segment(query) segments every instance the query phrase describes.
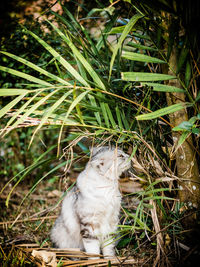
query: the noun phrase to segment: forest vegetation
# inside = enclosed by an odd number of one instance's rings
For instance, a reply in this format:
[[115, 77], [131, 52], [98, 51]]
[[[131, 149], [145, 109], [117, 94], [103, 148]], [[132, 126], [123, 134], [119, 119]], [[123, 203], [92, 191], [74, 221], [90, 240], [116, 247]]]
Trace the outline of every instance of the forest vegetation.
[[1, 121], [0, 138], [0, 186], [1, 215], [0, 256], [3, 266], [29, 266], [36, 263], [41, 267], [45, 258], [39, 259], [31, 253], [36, 247], [41, 249], [50, 248], [49, 231], [59, 211], [58, 206], [64, 196], [62, 191], [69, 190], [74, 184], [78, 175], [90, 157], [90, 147], [95, 146], [110, 145], [119, 147], [129, 154], [133, 165], [130, 176], [120, 178], [120, 187], [123, 194], [123, 202], [118, 235], [116, 235], [118, 262], [98, 260], [92, 263], [83, 253], [75, 255], [81, 260], [76, 264], [68, 261], [69, 254], [57, 253], [58, 266], [78, 266], [94, 264], [101, 266], [123, 266], [128, 264], [138, 266], [190, 266], [200, 258], [200, 231], [199, 226], [200, 186], [199, 165], [200, 153], [199, 144], [200, 126], [199, 56], [199, 5], [198, 1], [162, 0], [123, 0], [113, 1], [57, 1], [43, 4], [39, 9], [37, 18], [28, 14], [18, 22], [13, 22], [8, 32], [2, 31], [0, 58], [0, 115]]

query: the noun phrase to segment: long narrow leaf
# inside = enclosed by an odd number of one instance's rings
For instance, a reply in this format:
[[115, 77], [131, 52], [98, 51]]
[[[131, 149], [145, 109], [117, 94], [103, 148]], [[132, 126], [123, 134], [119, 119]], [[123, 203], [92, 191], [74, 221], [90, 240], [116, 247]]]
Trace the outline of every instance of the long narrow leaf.
[[25, 195], [20, 204], [21, 205], [24, 201], [35, 189], [39, 183], [43, 180], [49, 175], [53, 173], [60, 168], [66, 165], [66, 162], [63, 162], [61, 163], [52, 169], [38, 180], [32, 187], [26, 195]]
[[77, 97], [76, 98], [72, 103], [67, 111], [67, 113], [65, 117], [65, 119], [69, 117], [67, 116], [69, 116], [71, 112], [78, 103], [90, 92], [88, 91], [86, 91], [82, 93]]
[[60, 131], [58, 139], [58, 146], [57, 155], [58, 155], [60, 147], [60, 143], [63, 129], [64, 125], [65, 125], [69, 115], [70, 115], [71, 112], [78, 103], [89, 93], [89, 90], [86, 91], [82, 93], [77, 97], [76, 98], [72, 103], [68, 109], [68, 110], [63, 121]]
[[59, 90], [59, 89], [56, 90], [50, 93], [44, 97], [40, 98], [42, 99], [40, 100], [34, 104], [31, 108], [26, 111], [25, 114], [22, 115], [12, 126], [12, 127], [16, 127], [21, 123], [32, 113], [39, 107], [44, 103], [46, 102], [48, 98], [49, 98]]
[[121, 115], [118, 105], [115, 109], [117, 117], [118, 125], [121, 131], [123, 128], [122, 122]]
[[[92, 106], [97, 107], [97, 105], [95, 97], [89, 94], [88, 97]], [[96, 119], [99, 125], [101, 125], [101, 118], [99, 112], [94, 112]]]
[[125, 27], [119, 39], [119, 41], [115, 48], [114, 48], [112, 56], [110, 63], [110, 65], [109, 78], [111, 75], [113, 66], [114, 62], [114, 61], [119, 50], [120, 49], [121, 49], [122, 44], [125, 39], [126, 38], [127, 38], [128, 33], [129, 33], [138, 20], [143, 17], [142, 15], [138, 14], [137, 14], [133, 16]]
[[160, 59], [153, 57], [138, 53], [126, 51], [122, 51], [122, 57], [130, 60], [142, 62], [153, 63], [166, 63], [166, 62]]
[[35, 135], [38, 131], [46, 122], [51, 115], [61, 104], [66, 98], [68, 96], [72, 93], [73, 90], [72, 89], [66, 93], [53, 104], [45, 114], [40, 122], [40, 123], [34, 132], [31, 139], [31, 140], [29, 145], [29, 147], [32, 142]]
[[110, 125], [108, 117], [106, 110], [105, 104], [106, 103], [102, 102], [100, 104], [102, 111], [102, 112], [107, 129], [108, 128], [110, 128]]
[[27, 30], [27, 34], [28, 33], [32, 36], [48, 51], [63, 67], [76, 79], [82, 84], [85, 86], [89, 87], [89, 85], [80, 75], [63, 57], [48, 44], [43, 40], [31, 31]]
[[2, 53], [22, 63], [33, 69], [42, 74], [50, 78], [55, 81], [62, 83], [60, 84], [70, 85], [71, 85], [71, 84], [57, 76], [45, 70], [31, 62], [27, 60], [12, 54], [7, 52], [0, 51], [0, 53]]
[[92, 67], [79, 51], [71, 41], [66, 33], [65, 36], [55, 25], [48, 21], [49, 23], [56, 31], [67, 44], [70, 48], [74, 54], [80, 61], [85, 68], [93, 79], [94, 83], [95, 81], [96, 86], [104, 90], [106, 90], [106, 89], [103, 83], [96, 72], [95, 71]]
[[7, 89], [1, 88], [0, 91], [0, 96], [11, 96], [25, 94], [30, 93], [30, 91], [25, 89], [20, 89], [6, 88]]
[[137, 120], [149, 120], [164, 116], [165, 115], [172, 113], [173, 113], [186, 107], [186, 104], [178, 103], [179, 104], [175, 104], [165, 108], [160, 109], [154, 112], [150, 113], [137, 116], [136, 117]]
[[167, 80], [176, 79], [176, 77], [171, 75], [163, 74], [152, 73], [140, 72], [122, 72], [121, 74], [122, 80], [129, 81], [139, 82], [150, 81], [162, 81]]
[[113, 117], [112, 113], [108, 104], [109, 103], [105, 103], [105, 106], [108, 116], [113, 128], [116, 128], [117, 125]]
[[29, 167], [26, 170], [23, 174], [23, 175], [18, 178], [18, 180], [9, 192], [9, 193], [6, 199], [6, 205], [8, 208], [10, 198], [12, 193], [13, 193], [14, 190], [17, 186], [24, 178], [27, 175], [33, 170], [39, 166], [40, 166], [45, 163], [51, 160], [49, 159], [47, 159], [33, 164]]
[[9, 68], [8, 67], [0, 66], [0, 70], [8, 73], [22, 78], [35, 83], [39, 84], [43, 86], [51, 86], [53, 85], [45, 81], [25, 73]]
[[0, 118], [3, 116], [12, 108], [18, 103], [25, 97], [26, 93], [21, 95], [20, 95], [13, 100], [0, 110]]
[[45, 90], [44, 88], [43, 90], [41, 90], [37, 91], [35, 95], [30, 98], [25, 104], [20, 107], [17, 111], [10, 119], [7, 123], [6, 126], [6, 128], [11, 125], [14, 120], [22, 113], [23, 113], [26, 108], [39, 94]]
[[185, 93], [185, 90], [180, 88], [174, 87], [176, 86], [171, 86], [163, 84], [153, 83], [148, 83], [144, 82], [143, 84], [142, 82], [142, 85], [146, 85], [150, 87], [153, 87], [153, 91], [166, 92], [170, 92]]

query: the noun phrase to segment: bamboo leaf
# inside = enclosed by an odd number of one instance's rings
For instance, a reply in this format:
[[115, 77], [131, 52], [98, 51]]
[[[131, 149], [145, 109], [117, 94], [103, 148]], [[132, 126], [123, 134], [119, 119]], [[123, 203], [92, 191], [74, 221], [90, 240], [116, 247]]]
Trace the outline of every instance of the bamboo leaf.
[[146, 55], [138, 53], [126, 51], [122, 51], [122, 57], [127, 59], [141, 62], [156, 63], [166, 63], [166, 62], [160, 59]]
[[49, 98], [59, 90], [59, 89], [56, 90], [50, 93], [44, 97], [43, 97], [37, 102], [29, 109], [11, 126], [15, 128], [16, 127], [21, 123], [32, 113], [40, 106], [48, 100], [48, 98]]
[[7, 123], [6, 125], [6, 129], [9, 125], [11, 125], [14, 120], [19, 116], [19, 114], [23, 113], [23, 112], [26, 108], [39, 94], [45, 90], [44, 88], [43, 90], [41, 90], [37, 91], [35, 95], [30, 98], [23, 106], [22, 104], [22, 108], [21, 106], [17, 111], [10, 119]]
[[27, 60], [12, 54], [7, 52], [1, 51], [0, 52], [0, 53], [4, 54], [24, 64], [40, 73], [50, 78], [55, 81], [62, 83], [60, 84], [70, 85], [71, 85], [71, 84], [57, 76], [53, 74], [52, 74], [38, 66]]
[[76, 98], [72, 103], [67, 111], [67, 113], [65, 117], [65, 119], [67, 119], [69, 115], [76, 105], [90, 92], [88, 90], [84, 92], [77, 96]]
[[89, 85], [80, 75], [63, 57], [48, 44], [43, 40], [31, 31], [27, 30], [27, 34], [28, 33], [32, 36], [48, 51], [63, 67], [76, 79], [82, 84], [85, 86], [90, 87]]
[[115, 109], [118, 123], [118, 125], [121, 131], [122, 128], [123, 130], [123, 126], [121, 118], [121, 114], [118, 105]]
[[148, 83], [144, 82], [143, 84], [142, 82], [142, 85], [146, 85], [150, 87], [153, 87], [153, 91], [166, 92], [170, 92], [185, 93], [185, 90], [174, 86], [165, 85], [165, 84], [152, 83]]
[[25, 97], [26, 93], [25, 93], [21, 95], [20, 95], [13, 100], [0, 110], [0, 118], [3, 116], [13, 107]]
[[9, 96], [18, 95], [30, 93], [31, 91], [24, 89], [19, 89], [9, 88], [3, 89], [5, 88], [0, 88], [0, 96]]
[[60, 168], [66, 165], [66, 162], [63, 162], [61, 163], [52, 169], [42, 177], [34, 184], [26, 195], [25, 195], [20, 204], [21, 205], [28, 196], [34, 191], [38, 184], [48, 176], [53, 173]]
[[[177, 103], [179, 104], [175, 104], [165, 108], [160, 109], [154, 112], [150, 113], [137, 116], [136, 117], [137, 120], [149, 120], [164, 116], [165, 115], [172, 113], [173, 113], [186, 107], [186, 102], [185, 104]], [[190, 105], [192, 104], [187, 104]]]
[[96, 85], [98, 87], [104, 90], [106, 90], [106, 89], [103, 83], [96, 72], [95, 71], [89, 63], [83, 56], [71, 41], [68, 36], [67, 34], [63, 34], [56, 26], [47, 20], [48, 22], [67, 44], [70, 48], [74, 54], [79, 60], [88, 72], [92, 78]]
[[38, 78], [36, 78], [28, 74], [6, 67], [2, 66], [0, 66], [0, 70], [8, 73], [22, 78], [30, 81], [41, 85], [44, 86], [52, 86], [51, 84], [45, 81]]
[[108, 104], [109, 103], [105, 103], [106, 113], [107, 111], [108, 116], [113, 128], [117, 128], [115, 127], [117, 126], [112, 114], [112, 113]]
[[193, 123], [189, 121], [184, 121], [177, 126], [172, 129], [174, 131], [190, 131], [191, 132], [193, 125]]
[[167, 80], [176, 79], [176, 77], [171, 75], [163, 74], [152, 73], [140, 72], [122, 72], [121, 74], [122, 80], [129, 81], [139, 82], [148, 81], [162, 81]]
[[[94, 96], [93, 96], [89, 94], [88, 97], [92, 106], [97, 107], [97, 104], [95, 99]], [[96, 119], [99, 125], [101, 125], [101, 118], [99, 112], [94, 112]]]
[[127, 119], [125, 115], [124, 110], [122, 110], [121, 113], [122, 120], [125, 128], [127, 131], [130, 130], [130, 127]]
[[113, 51], [112, 57], [110, 62], [110, 66], [109, 77], [111, 76], [113, 66], [114, 62], [114, 61], [119, 50], [120, 49], [121, 49], [122, 44], [125, 39], [126, 38], [127, 38], [128, 33], [129, 33], [138, 20], [143, 17], [142, 15], [138, 14], [137, 14], [133, 16], [125, 27], [119, 39], [119, 41], [117, 45], [115, 47]]
[[[76, 105], [77, 117], [79, 117], [81, 123], [84, 124], [85, 124], [84, 121], [80, 106], [79, 104]], [[73, 98], [76, 99], [77, 95], [76, 89], [74, 85], [73, 94]]]
[[29, 146], [30, 146], [32, 142], [35, 135], [41, 127], [45, 124], [48, 119], [52, 114], [59, 106], [66, 98], [68, 96], [72, 93], [73, 89], [71, 90], [66, 93], [53, 104], [44, 115], [40, 122], [40, 123], [34, 132], [31, 139]]
[[107, 129], [108, 128], [110, 128], [110, 125], [108, 117], [106, 110], [106, 107], [104, 102], [101, 102], [100, 104], [102, 111], [102, 112]]
[[191, 133], [190, 131], [184, 131], [181, 135], [178, 142], [178, 147], [177, 145], [176, 152], [178, 149], [185, 141]]
[[125, 28], [125, 25], [122, 26], [114, 27], [107, 33], [110, 35], [112, 35], [122, 33]]
[[58, 143], [57, 156], [58, 156], [60, 148], [61, 137], [62, 135], [63, 128], [66, 122], [67, 122], [68, 116], [69, 116], [71, 112], [78, 103], [89, 93], [89, 90], [86, 91], [82, 93], [77, 97], [76, 98], [71, 104], [70, 107], [69, 107], [64, 119], [61, 127], [58, 139]]

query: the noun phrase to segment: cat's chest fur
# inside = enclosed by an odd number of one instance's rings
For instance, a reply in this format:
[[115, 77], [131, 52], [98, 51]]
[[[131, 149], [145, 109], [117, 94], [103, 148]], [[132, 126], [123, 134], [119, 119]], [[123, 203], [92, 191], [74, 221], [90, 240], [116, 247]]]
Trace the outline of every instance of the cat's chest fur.
[[[89, 215], [93, 221], [98, 221], [99, 228], [101, 228], [101, 232], [109, 232], [109, 229], [113, 231], [117, 223], [120, 209], [121, 199], [121, 195], [118, 188], [118, 180], [109, 180], [111, 181], [106, 180], [102, 177], [97, 176], [97, 174], [90, 170], [89, 172], [87, 169], [78, 177], [77, 184], [77, 189], [79, 192], [79, 196], [76, 205], [78, 215], [81, 217], [82, 221], [86, 215], [87, 216], [86, 221]], [[93, 179], [89, 179], [92, 175]]]

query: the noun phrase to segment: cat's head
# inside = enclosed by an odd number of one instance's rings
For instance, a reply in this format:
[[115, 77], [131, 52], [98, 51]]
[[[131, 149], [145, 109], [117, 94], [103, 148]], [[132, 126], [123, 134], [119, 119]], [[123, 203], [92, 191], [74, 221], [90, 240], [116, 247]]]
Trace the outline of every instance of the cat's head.
[[101, 146], [103, 147], [94, 147], [90, 150], [92, 154], [90, 163], [93, 169], [101, 175], [109, 179], [118, 179], [120, 175], [131, 167], [131, 161], [129, 160], [129, 156], [120, 149], [115, 148], [106, 146]]

